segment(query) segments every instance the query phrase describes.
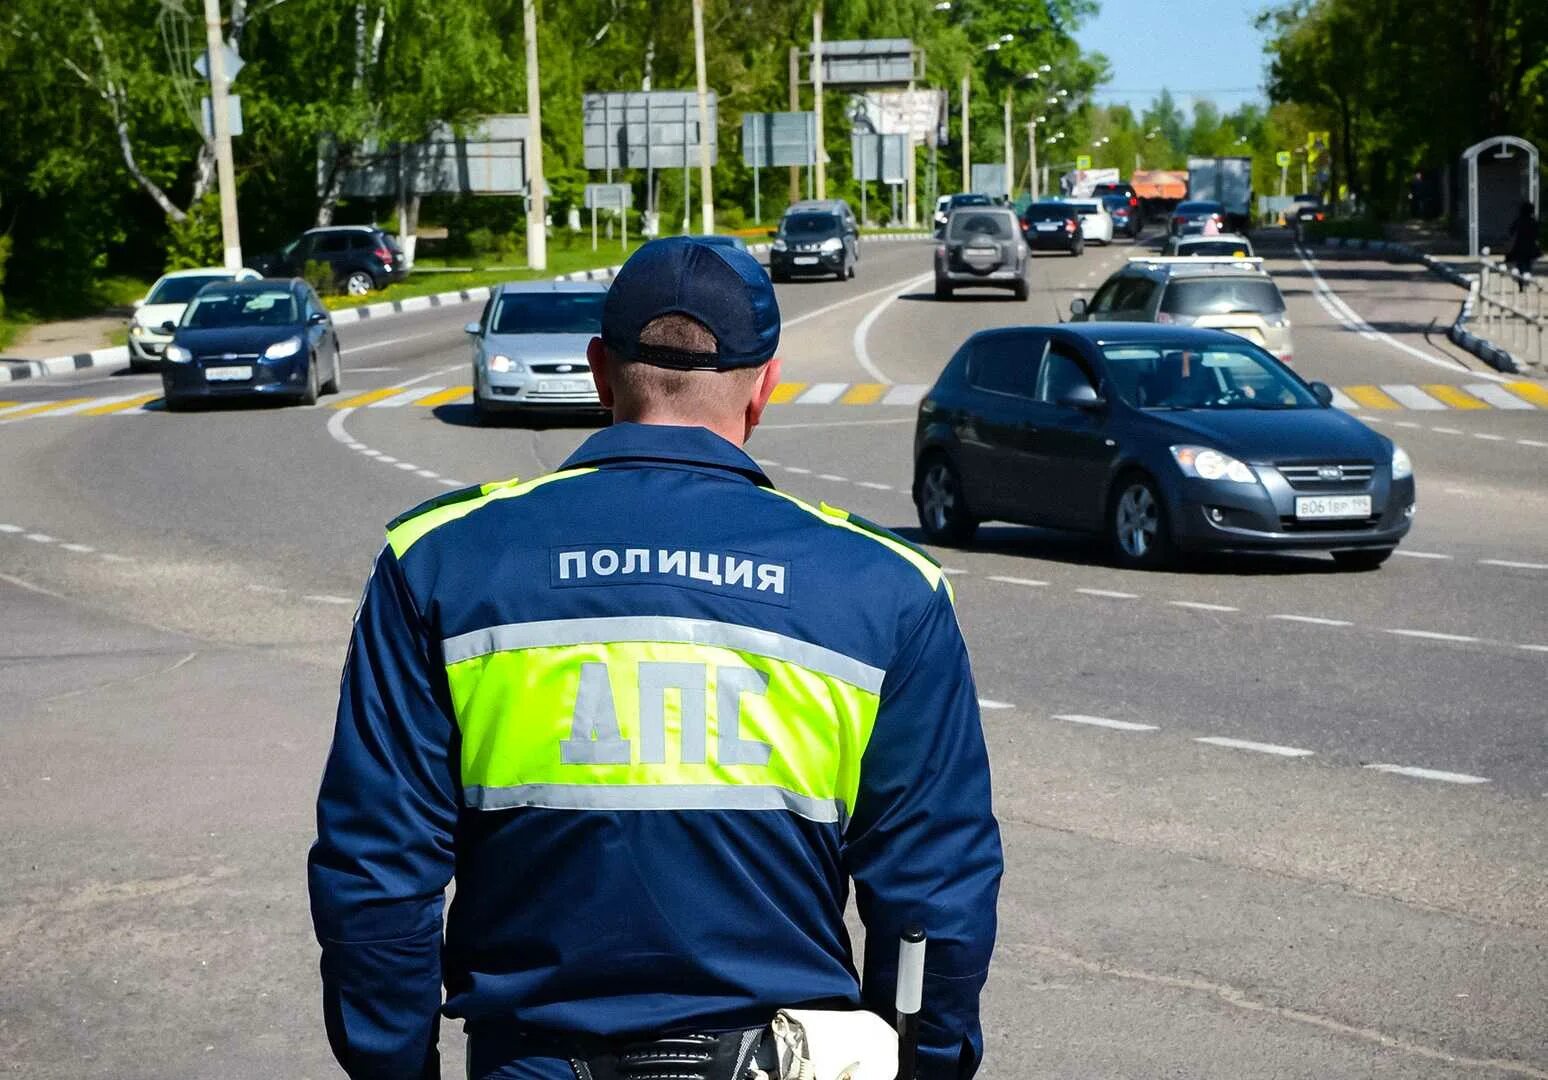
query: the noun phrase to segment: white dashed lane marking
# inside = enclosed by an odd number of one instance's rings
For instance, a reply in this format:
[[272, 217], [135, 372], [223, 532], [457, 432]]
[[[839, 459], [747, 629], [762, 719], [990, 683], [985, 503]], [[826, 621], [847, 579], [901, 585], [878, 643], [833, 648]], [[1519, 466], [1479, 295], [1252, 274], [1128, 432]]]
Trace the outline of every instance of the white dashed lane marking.
[[1174, 600], [1167, 602], [1172, 606], [1195, 610], [1228, 613], [1239, 612], [1239, 608], [1227, 605], [1199, 602]]
[[1365, 769], [1386, 773], [1457, 784], [1470, 785], [1489, 783], [1489, 779], [1469, 774], [1418, 767], [1383, 764], [1366, 764]]
[[1087, 588], [1078, 588], [1074, 591], [1082, 594], [1101, 598], [1129, 600], [1138, 598], [1138, 594], [1114, 590]]
[[1311, 750], [1268, 743], [1258, 742], [1227, 737], [1207, 736], [1193, 739], [1197, 742], [1211, 745], [1284, 757], [1306, 757], [1315, 754]]
[[1477, 643], [1480, 639], [1474, 636], [1413, 629], [1389, 628], [1386, 632], [1396, 635], [1431, 640], [1459, 643]]
[[1160, 729], [1155, 725], [1145, 724], [1096, 716], [1077, 714], [1062, 714], [1053, 716], [1053, 719], [1076, 724], [1129, 732], [1155, 731]]
[[1273, 614], [1267, 617], [1273, 619], [1321, 626], [1338, 627], [1346, 627], [1354, 625], [1350, 621], [1319, 617], [1288, 614]]
[[1026, 587], [1045, 587], [1049, 585], [1048, 581], [1013, 576], [991, 575], [986, 579], [996, 582]]
[[985, 698], [979, 698], [978, 703], [981, 709], [992, 710], [1006, 710], [1014, 708], [1013, 704]]
[[1396, 555], [1409, 558], [1436, 560], [1448, 560], [1454, 558], [1451, 555], [1440, 553], [1413, 551], [1400, 548], [1395, 551]]

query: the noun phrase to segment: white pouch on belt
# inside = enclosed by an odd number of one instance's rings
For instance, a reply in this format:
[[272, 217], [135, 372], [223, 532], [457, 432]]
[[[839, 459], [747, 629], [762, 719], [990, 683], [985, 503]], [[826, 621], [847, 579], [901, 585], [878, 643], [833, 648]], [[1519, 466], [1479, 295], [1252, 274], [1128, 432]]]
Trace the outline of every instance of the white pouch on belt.
[[771, 1025], [780, 1067], [779, 1080], [895, 1080], [898, 1062], [898, 1036], [895, 1030], [876, 1014], [863, 1010], [843, 1011], [790, 1009], [778, 1012]]

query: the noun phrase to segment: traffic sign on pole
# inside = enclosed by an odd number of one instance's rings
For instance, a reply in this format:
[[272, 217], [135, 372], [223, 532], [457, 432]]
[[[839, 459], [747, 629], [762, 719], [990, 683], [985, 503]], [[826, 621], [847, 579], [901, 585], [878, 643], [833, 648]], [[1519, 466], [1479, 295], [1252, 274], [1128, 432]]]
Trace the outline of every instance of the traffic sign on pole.
[[1277, 152], [1276, 157], [1276, 165], [1282, 169], [1287, 168], [1291, 162], [1291, 152], [1287, 150], [1282, 150]]
[[[223, 62], [222, 66], [227, 82], [234, 81], [241, 69], [245, 67], [245, 63], [234, 48], [228, 43], [222, 42], [221, 54]], [[209, 79], [209, 51], [205, 50], [193, 63], [194, 69], [201, 78]]]
[[1080, 171], [1090, 170], [1092, 164], [1092, 159], [1090, 155], [1081, 154], [1076, 156], [1076, 169]]

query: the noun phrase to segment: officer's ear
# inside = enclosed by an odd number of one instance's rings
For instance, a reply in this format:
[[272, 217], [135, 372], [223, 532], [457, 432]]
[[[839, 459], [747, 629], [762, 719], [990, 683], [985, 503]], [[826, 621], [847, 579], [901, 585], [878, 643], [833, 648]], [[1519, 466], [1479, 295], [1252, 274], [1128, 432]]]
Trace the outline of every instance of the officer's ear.
[[593, 337], [587, 345], [587, 360], [592, 372], [601, 405], [605, 408], [611, 409], [614, 404], [614, 393], [609, 381], [606, 349], [601, 337]]
[[781, 371], [781, 361], [779, 357], [773, 357], [759, 372], [747, 407], [745, 419], [746, 432], [750, 436], [751, 432], [760, 423], [763, 412], [780, 381]]

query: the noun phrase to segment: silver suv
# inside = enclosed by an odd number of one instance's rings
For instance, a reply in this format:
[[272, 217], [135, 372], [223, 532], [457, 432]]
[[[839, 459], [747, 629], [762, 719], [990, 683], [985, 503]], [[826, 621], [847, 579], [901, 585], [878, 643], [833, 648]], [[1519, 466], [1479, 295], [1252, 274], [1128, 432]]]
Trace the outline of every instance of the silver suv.
[[1029, 293], [1026, 272], [1029, 252], [1014, 211], [1005, 206], [966, 206], [951, 210], [941, 237], [935, 246], [935, 295], [937, 299], [949, 299], [957, 287], [990, 287], [1012, 290], [1017, 300], [1027, 300]]

